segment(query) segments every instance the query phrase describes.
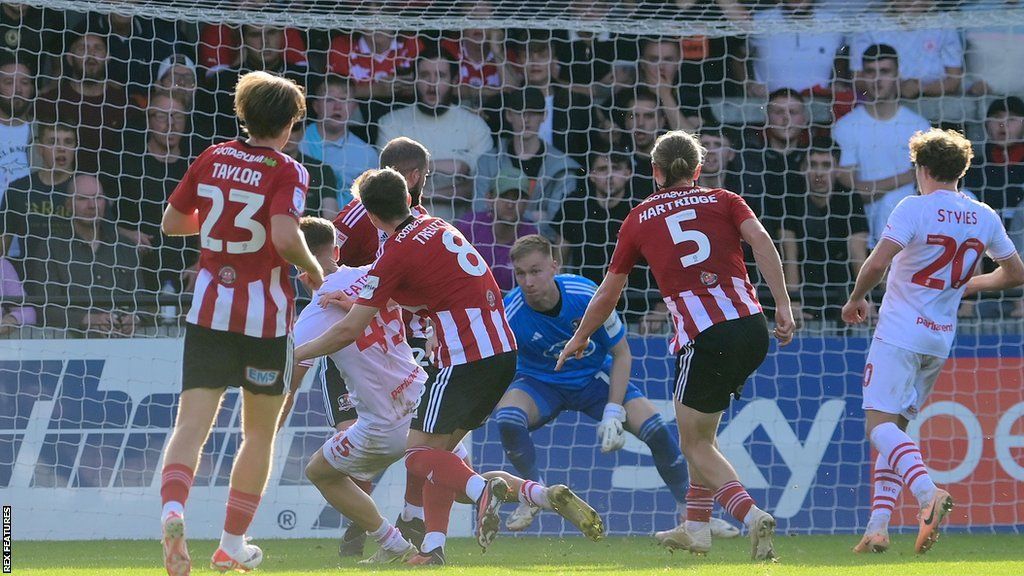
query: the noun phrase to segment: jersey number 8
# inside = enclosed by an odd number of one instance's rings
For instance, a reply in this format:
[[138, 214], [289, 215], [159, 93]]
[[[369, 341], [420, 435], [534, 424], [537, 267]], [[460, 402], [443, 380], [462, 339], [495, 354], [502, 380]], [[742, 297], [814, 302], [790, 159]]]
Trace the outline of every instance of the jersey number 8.
[[225, 244], [223, 240], [211, 237], [211, 232], [223, 213], [226, 201], [242, 204], [242, 209], [234, 216], [234, 227], [251, 232], [251, 239], [244, 241], [226, 241], [226, 252], [230, 254], [245, 254], [257, 252], [265, 245], [266, 231], [263, 225], [252, 218], [263, 205], [265, 199], [263, 195], [231, 188], [225, 199], [225, 194], [219, 187], [207, 184], [198, 184], [197, 189], [198, 196], [210, 199], [212, 203], [209, 213], [202, 223], [200, 233], [201, 247], [212, 252], [223, 252]]
[[[460, 236], [457, 235], [450, 230], [445, 230], [442, 235], [442, 241], [446, 249], [450, 252], [457, 255], [460, 267], [468, 274], [475, 277], [482, 276], [486, 273], [488, 269], [486, 264], [483, 259], [473, 246]], [[471, 260], [471, 256], [475, 259], [475, 263]]]

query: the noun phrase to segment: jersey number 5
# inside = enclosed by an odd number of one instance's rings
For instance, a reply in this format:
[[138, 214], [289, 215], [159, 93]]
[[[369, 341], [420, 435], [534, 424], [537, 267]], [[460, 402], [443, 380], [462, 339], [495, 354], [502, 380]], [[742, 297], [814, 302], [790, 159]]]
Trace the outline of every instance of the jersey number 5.
[[[950, 287], [957, 290], [973, 276], [977, 263], [985, 249], [984, 243], [975, 238], [969, 238], [958, 246], [955, 238], [943, 235], [928, 235], [926, 244], [942, 246], [943, 251], [938, 258], [913, 275], [911, 281], [915, 284], [931, 289], [941, 290], [945, 288], [946, 281], [940, 278], [932, 277], [935, 273], [943, 269], [952, 262], [952, 268], [950, 276]], [[964, 265], [968, 250], [975, 253], [969, 265]]]
[[711, 244], [708, 236], [698, 230], [686, 229], [682, 226], [683, 222], [697, 219], [696, 211], [692, 209], [687, 209], [668, 216], [664, 220], [669, 229], [674, 244], [678, 245], [684, 242], [693, 242], [696, 246], [696, 251], [679, 258], [684, 268], [698, 264], [708, 259], [711, 254]]
[[263, 225], [252, 218], [263, 205], [265, 197], [259, 194], [235, 189], [231, 189], [225, 199], [225, 194], [219, 187], [207, 184], [198, 184], [197, 189], [198, 196], [210, 199], [212, 204], [209, 213], [202, 223], [200, 232], [201, 248], [216, 252], [225, 252], [225, 241], [211, 237], [212, 230], [223, 213], [226, 201], [244, 205], [234, 218], [234, 227], [250, 232], [251, 238], [245, 241], [226, 241], [226, 252], [230, 254], [246, 254], [259, 251], [264, 246], [266, 239], [266, 231]]

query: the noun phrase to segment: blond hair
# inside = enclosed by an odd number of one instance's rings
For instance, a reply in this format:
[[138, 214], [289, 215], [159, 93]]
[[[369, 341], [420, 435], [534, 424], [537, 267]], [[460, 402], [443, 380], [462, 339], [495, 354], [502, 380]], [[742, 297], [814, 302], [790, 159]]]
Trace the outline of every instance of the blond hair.
[[675, 130], [662, 135], [656, 140], [651, 154], [652, 162], [662, 170], [666, 177], [665, 186], [671, 185], [682, 180], [691, 180], [702, 163], [706, 150], [695, 136], [682, 130]]
[[529, 253], [538, 252], [549, 257], [553, 257], [553, 247], [550, 241], [542, 236], [535, 234], [530, 234], [517, 239], [510, 250], [510, 260], [514, 262]]
[[242, 75], [237, 84], [234, 100], [236, 114], [243, 124], [245, 132], [255, 138], [275, 138], [281, 135], [283, 131], [290, 130], [293, 124], [303, 118], [306, 113], [305, 93], [303, 88], [291, 80], [261, 71], [257, 71]]

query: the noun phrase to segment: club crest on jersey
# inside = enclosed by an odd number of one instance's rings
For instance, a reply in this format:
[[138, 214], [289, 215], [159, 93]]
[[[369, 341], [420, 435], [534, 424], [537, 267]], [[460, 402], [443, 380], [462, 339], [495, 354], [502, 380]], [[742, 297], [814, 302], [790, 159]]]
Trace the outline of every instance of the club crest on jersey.
[[278, 378], [280, 371], [276, 370], [262, 370], [254, 367], [248, 366], [246, 368], [246, 379], [252, 384], [260, 386], [269, 386], [274, 384]]
[[343, 246], [347, 241], [349, 237], [341, 231], [336, 229], [336, 237], [338, 246]]
[[703, 285], [710, 287], [716, 285], [718, 282], [718, 276], [717, 274], [705, 271], [700, 272], [700, 280]]
[[223, 285], [231, 285], [235, 282], [237, 278], [237, 274], [234, 268], [230, 266], [224, 266], [219, 270], [218, 275], [219, 282]]
[[350, 395], [346, 393], [338, 396], [337, 400], [338, 412], [344, 412], [355, 409], [355, 405], [350, 399]]
[[375, 291], [379, 285], [379, 277], [371, 275], [367, 275], [365, 278], [365, 282], [359, 293], [359, 297], [365, 299], [372, 299]]
[[492, 308], [495, 306], [496, 302], [496, 297], [494, 293], [490, 290], [489, 289], [486, 293], [486, 298], [489, 306]]
[[296, 211], [296, 215], [299, 216], [304, 212], [306, 203], [306, 193], [299, 187], [294, 188], [293, 203], [293, 207]]

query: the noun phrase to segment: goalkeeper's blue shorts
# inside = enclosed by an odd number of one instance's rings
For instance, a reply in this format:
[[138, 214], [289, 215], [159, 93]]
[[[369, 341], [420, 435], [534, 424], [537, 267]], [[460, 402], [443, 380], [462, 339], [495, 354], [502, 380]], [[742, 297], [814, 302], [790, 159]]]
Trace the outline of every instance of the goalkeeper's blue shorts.
[[[608, 398], [610, 384], [608, 374], [600, 370], [587, 385], [581, 388], [566, 388], [547, 383], [531, 376], [517, 375], [508, 390], [519, 390], [529, 395], [538, 408], [539, 416], [537, 423], [531, 426], [531, 430], [538, 429], [559, 415], [562, 411], [569, 410], [583, 413], [596, 421], [600, 421]], [[635, 399], [644, 397], [642, 391], [634, 384], [628, 383], [623, 404]]]

